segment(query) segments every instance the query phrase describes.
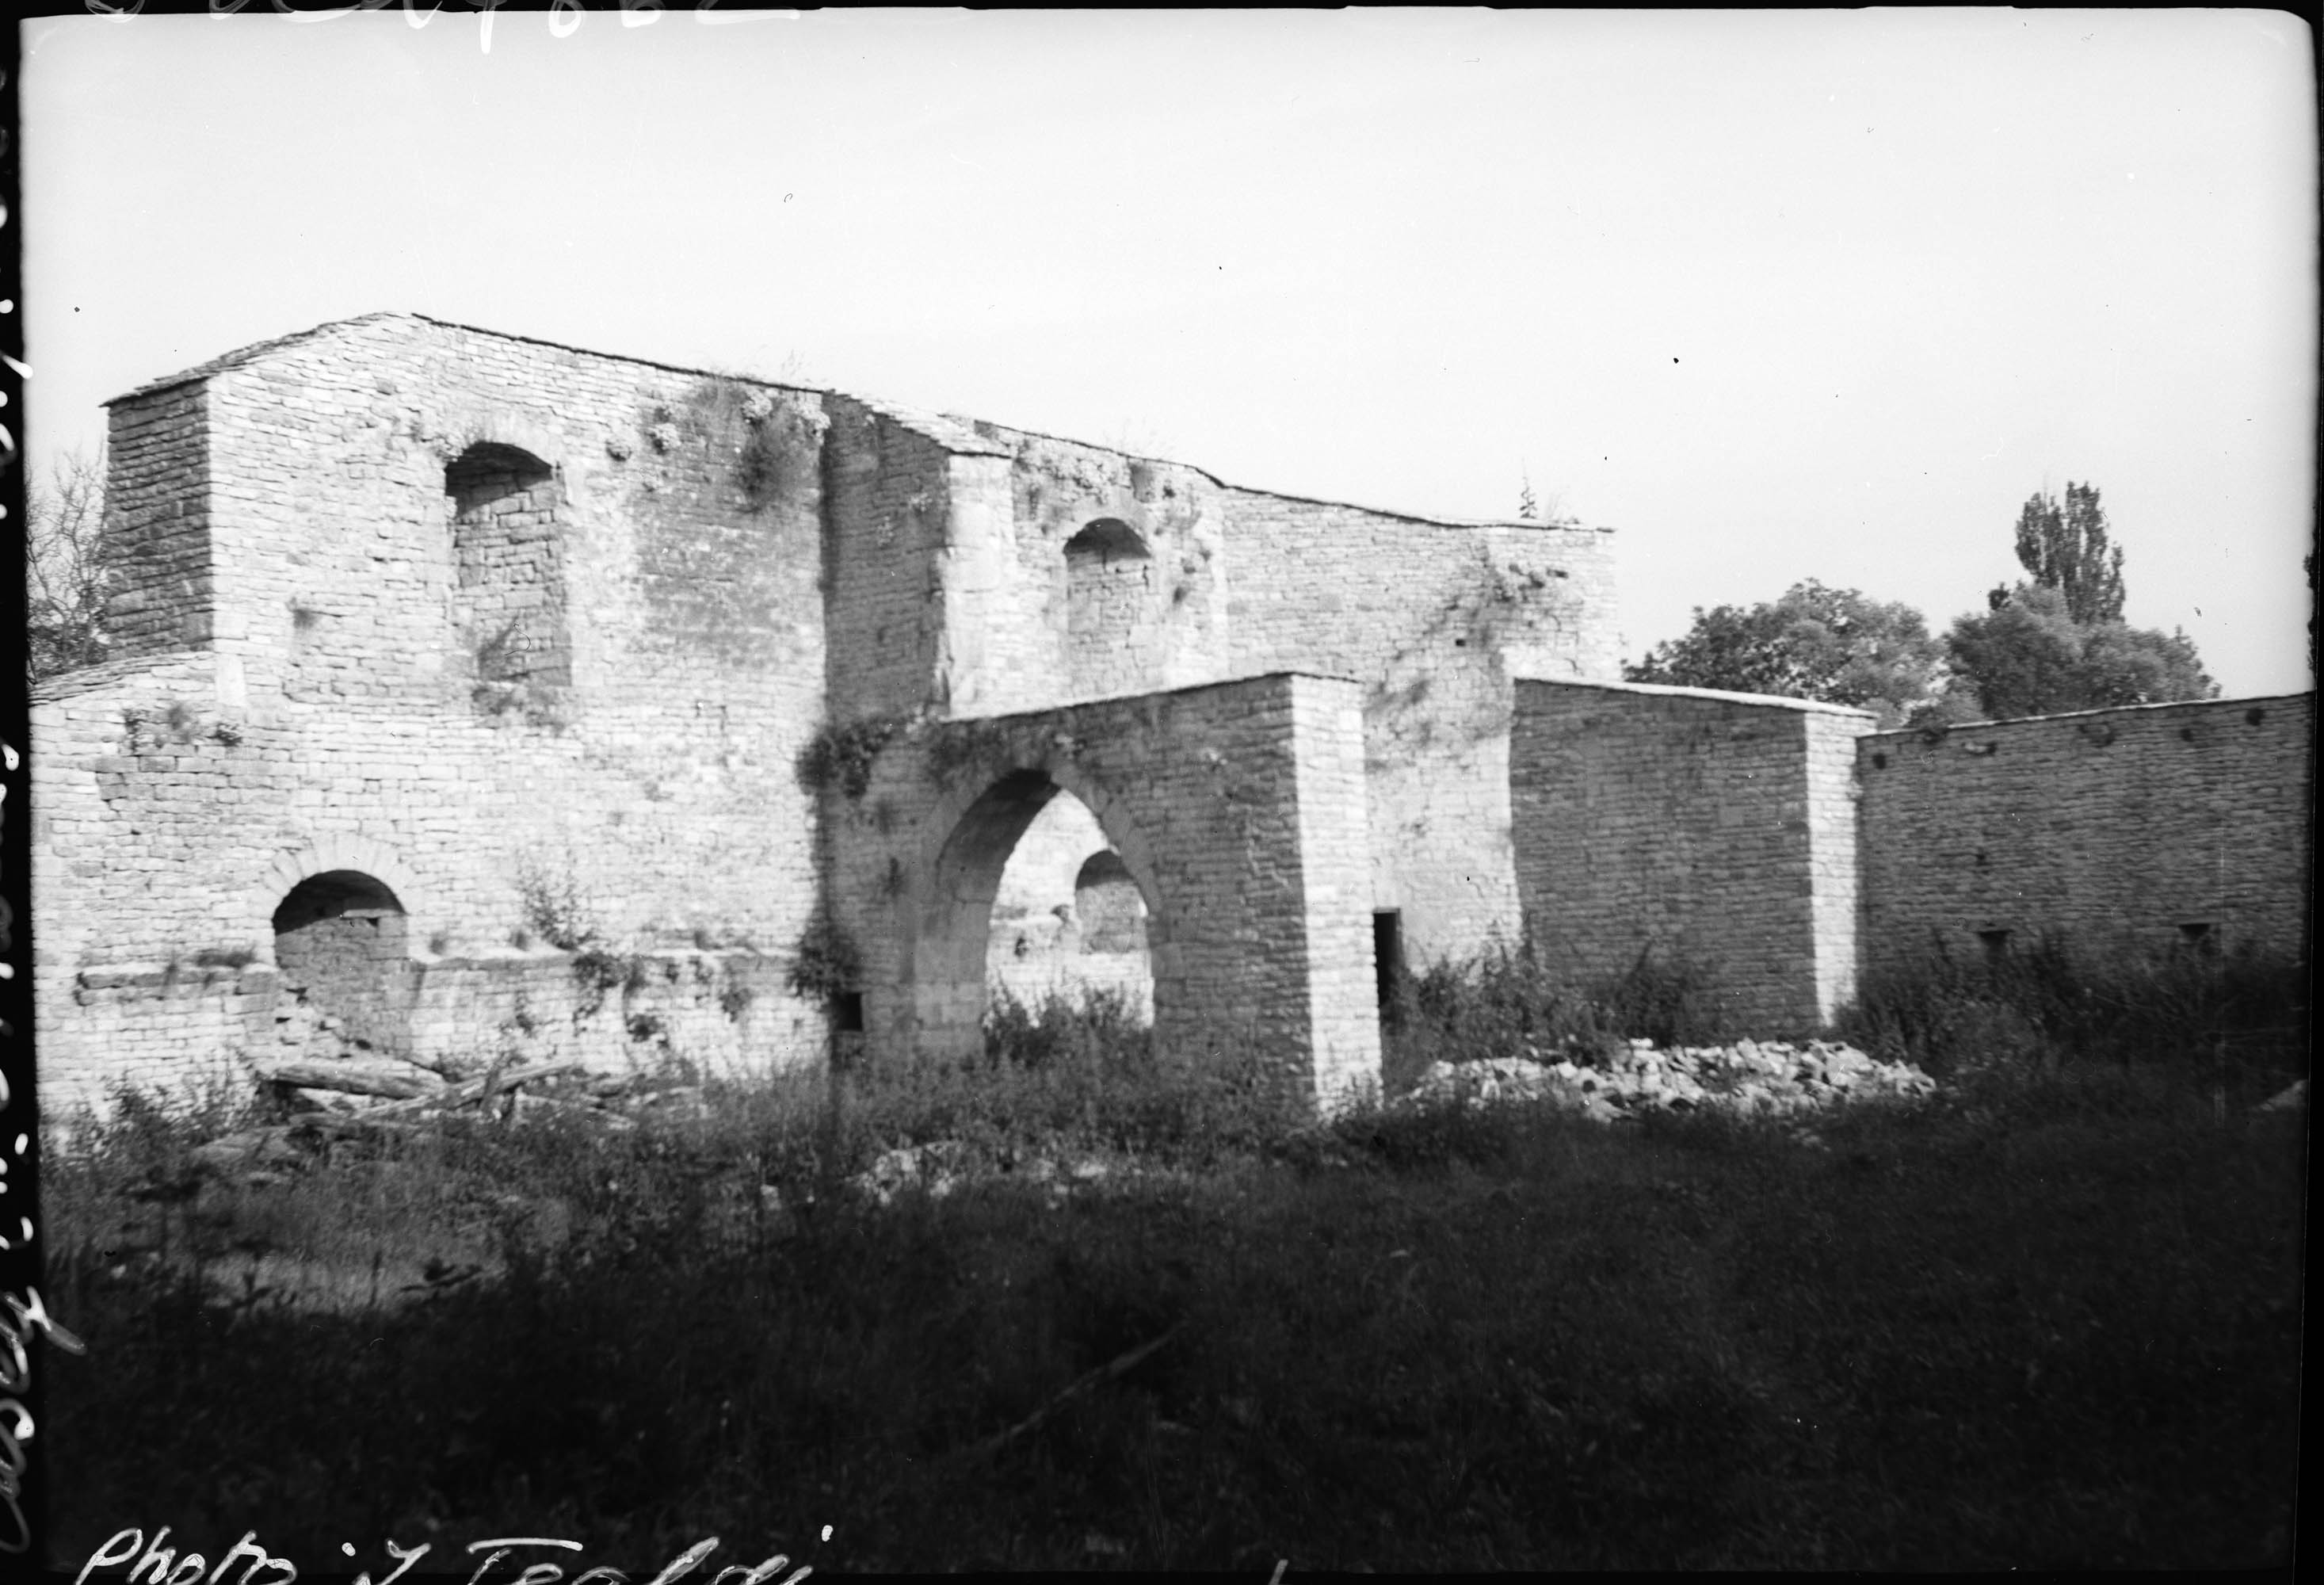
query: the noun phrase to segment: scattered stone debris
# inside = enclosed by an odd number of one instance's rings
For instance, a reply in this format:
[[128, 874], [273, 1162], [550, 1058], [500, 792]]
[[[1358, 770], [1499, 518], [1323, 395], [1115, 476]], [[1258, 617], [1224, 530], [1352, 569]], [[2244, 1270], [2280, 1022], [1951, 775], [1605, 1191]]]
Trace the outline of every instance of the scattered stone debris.
[[238, 1179], [254, 1186], [282, 1181], [283, 1170], [298, 1167], [334, 1139], [379, 1140], [486, 1122], [556, 1116], [572, 1117], [614, 1132], [634, 1129], [640, 1114], [697, 1120], [709, 1110], [698, 1086], [671, 1085], [641, 1074], [605, 1076], [578, 1083], [586, 1069], [576, 1061], [497, 1066], [476, 1077], [455, 1081], [429, 1068], [408, 1062], [303, 1059], [257, 1063], [255, 1076], [286, 1102], [292, 1115], [283, 1122], [238, 1131], [203, 1145], [191, 1153], [192, 1170], [199, 1176]]
[[[1605, 1123], [1626, 1120], [1650, 1110], [1717, 1110], [1742, 1115], [1802, 1120], [1849, 1098], [1924, 1096], [1935, 1092], [1936, 1082], [1913, 1064], [1883, 1063], [1847, 1045], [1823, 1041], [1800, 1043], [1742, 1040], [1728, 1046], [1658, 1048], [1650, 1040], [1634, 1039], [1604, 1068], [1510, 1057], [1434, 1064], [1424, 1073], [1411, 1098], [1421, 1102], [1454, 1099], [1473, 1104], [1538, 1100], [1558, 1104]], [[1802, 1128], [1803, 1143], [1821, 1144]]]
[[967, 1183], [1004, 1179], [1040, 1185], [1052, 1206], [1063, 1204], [1076, 1190], [1092, 1190], [1113, 1177], [1116, 1169], [1104, 1161], [1090, 1158], [1060, 1162], [1046, 1156], [1019, 1157], [1010, 1154], [990, 1155], [960, 1141], [945, 1139], [885, 1151], [865, 1170], [848, 1180], [849, 1186], [882, 1207], [891, 1204], [902, 1193], [918, 1191], [942, 1200]]

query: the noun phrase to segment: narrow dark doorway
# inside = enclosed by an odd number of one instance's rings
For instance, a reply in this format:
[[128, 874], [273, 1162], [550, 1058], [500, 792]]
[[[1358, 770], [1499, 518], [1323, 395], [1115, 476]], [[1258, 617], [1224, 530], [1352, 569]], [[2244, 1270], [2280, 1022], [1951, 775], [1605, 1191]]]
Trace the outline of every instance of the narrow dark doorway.
[[1381, 1022], [1387, 1028], [1399, 1026], [1402, 1016], [1402, 985], [1404, 975], [1399, 910], [1374, 911], [1373, 926], [1377, 1000]]

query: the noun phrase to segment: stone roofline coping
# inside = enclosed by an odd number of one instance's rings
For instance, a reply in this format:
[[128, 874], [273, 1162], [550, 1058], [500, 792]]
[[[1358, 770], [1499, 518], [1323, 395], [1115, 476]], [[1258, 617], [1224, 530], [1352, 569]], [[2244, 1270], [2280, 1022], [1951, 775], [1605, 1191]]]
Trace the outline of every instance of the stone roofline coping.
[[1700, 699], [1709, 701], [1784, 708], [1808, 713], [1826, 714], [1877, 719], [1877, 713], [1859, 708], [1795, 697], [1685, 687], [1589, 678], [1519, 677], [1517, 682], [1633, 694]]
[[301, 345], [330, 332], [385, 320], [408, 319], [503, 341], [539, 346], [672, 373], [732, 380], [774, 390], [848, 395], [828, 388], [788, 384], [759, 377], [597, 350], [548, 339], [469, 325], [410, 310], [383, 310], [327, 323], [285, 336], [254, 343], [177, 373], [141, 385], [100, 404], [106, 407], [199, 381], [246, 365], [273, 353]]
[[2177, 709], [2227, 709], [2255, 705], [2313, 704], [2314, 689], [2287, 694], [2230, 696], [2213, 699], [2163, 701], [2141, 705], [2116, 705], [2050, 714], [1948, 723], [1943, 729], [1900, 727], [1868, 734], [1868, 739], [1916, 739], [1932, 731], [1959, 733], [1992, 728], [2012, 728], [2047, 723]]
[[[1578, 522], [1553, 522], [1525, 519], [1471, 520], [1383, 508], [1333, 498], [1311, 496], [1232, 483], [1195, 464], [1128, 451], [1070, 437], [950, 413], [937, 415], [947, 421], [973, 429], [987, 426], [1028, 438], [1077, 447], [1134, 462], [1144, 462], [1192, 473], [1222, 489], [1282, 501], [1346, 508], [1404, 521], [1452, 529], [1502, 528], [1611, 534], [1617, 530], [1607, 527], [1589, 528]], [[1015, 455], [1009, 447], [994, 446], [998, 454]], [[873, 407], [881, 405], [861, 397], [852, 398]]]
[[1170, 687], [1074, 700], [1063, 704], [987, 715], [951, 715], [930, 723], [936, 727], [974, 722], [1000, 722], [1063, 714], [1084, 707], [1133, 703], [1139, 700], [1194, 693], [1277, 679], [1305, 679], [1361, 687], [1360, 679], [1332, 674], [1291, 670], [1283, 670], [1214, 680]]
[[208, 681], [206, 675], [215, 664], [215, 652], [206, 648], [182, 648], [110, 659], [51, 676], [30, 689], [29, 702], [34, 705], [60, 703], [127, 681], [149, 677], [157, 681]]
[[[383, 310], [335, 321], [241, 347], [189, 369], [141, 385], [99, 404], [106, 408], [206, 380], [337, 330], [392, 319], [407, 319], [504, 341], [577, 354], [670, 373], [734, 381], [773, 390], [828, 395], [853, 401], [918, 432], [945, 450], [959, 455], [1014, 456], [1013, 448], [974, 434], [975, 419], [919, 409], [832, 387], [792, 385], [762, 378], [613, 353], [462, 323], [410, 310]], [[997, 423], [993, 426], [1031, 438], [1083, 447], [1134, 460], [1187, 469], [1222, 488], [1278, 500], [1351, 509], [1399, 521], [1450, 529], [1504, 528], [1612, 534], [1613, 529], [1525, 520], [1471, 520], [1380, 508], [1360, 503], [1231, 484], [1194, 465], [1121, 451], [1093, 443]]]
[[1610, 535], [1618, 531], [1610, 527], [1590, 527], [1575, 522], [1554, 522], [1526, 519], [1465, 519], [1378, 507], [1361, 503], [1222, 483], [1222, 487], [1272, 499], [1322, 505], [1344, 507], [1379, 516], [1430, 526], [1463, 530], [1495, 528], [1537, 531], [1576, 532]]

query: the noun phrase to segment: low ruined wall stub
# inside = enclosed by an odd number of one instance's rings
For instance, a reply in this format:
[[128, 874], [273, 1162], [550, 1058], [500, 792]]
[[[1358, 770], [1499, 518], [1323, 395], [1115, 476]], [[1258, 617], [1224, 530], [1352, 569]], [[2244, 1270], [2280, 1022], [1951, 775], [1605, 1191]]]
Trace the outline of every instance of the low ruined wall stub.
[[1851, 989], [1855, 968], [1856, 809], [1840, 756], [1872, 719], [1862, 712], [1707, 691], [1529, 680], [1517, 682], [1510, 760], [1517, 875], [1533, 945], [1554, 971], [1579, 980], [1622, 972], [1649, 949], [1710, 972], [1729, 1016], [1770, 1035], [1813, 1031]]
[[2093, 945], [2166, 946], [2184, 939], [2182, 928], [2208, 924], [2215, 945], [2292, 956], [2305, 951], [2312, 860], [2313, 694], [2152, 705], [1957, 726], [1943, 733], [1879, 733], [1857, 744], [1857, 771], [1863, 789], [1864, 916], [1868, 960], [1907, 963], [1937, 947], [1975, 959], [1981, 932], [2007, 931], [2018, 941], [2055, 931]]
[[1157, 1041], [1164, 1050], [1257, 1062], [1283, 1092], [1309, 1101], [1362, 1073], [1378, 1079], [1379, 1046], [1370, 965], [1369, 857], [1362, 806], [1360, 689], [1345, 681], [1277, 676], [1015, 715], [926, 724], [896, 739], [881, 756], [862, 799], [832, 798], [835, 912], [862, 948], [869, 1042], [874, 1052], [974, 1050], [984, 1003], [990, 907], [1010, 850], [1056, 785], [1086, 805], [1148, 898]]
[[83, 970], [60, 981], [61, 1008], [42, 1008], [39, 1028], [43, 1108], [54, 1116], [107, 1111], [114, 1089], [125, 1086], [167, 1101], [247, 1095], [257, 1061], [327, 1060], [372, 1050], [475, 1069], [507, 1055], [526, 1061], [578, 1061], [597, 1074], [690, 1070], [698, 1076], [750, 1079], [818, 1067], [828, 1042], [821, 1009], [802, 1005], [785, 990], [779, 962], [770, 954], [673, 951], [644, 954], [635, 983], [600, 988], [576, 972], [572, 954], [538, 950], [446, 959], [425, 954], [394, 964], [396, 1041], [377, 1041], [361, 1018], [311, 1000], [271, 966], [207, 967], [181, 963], [124, 963]]

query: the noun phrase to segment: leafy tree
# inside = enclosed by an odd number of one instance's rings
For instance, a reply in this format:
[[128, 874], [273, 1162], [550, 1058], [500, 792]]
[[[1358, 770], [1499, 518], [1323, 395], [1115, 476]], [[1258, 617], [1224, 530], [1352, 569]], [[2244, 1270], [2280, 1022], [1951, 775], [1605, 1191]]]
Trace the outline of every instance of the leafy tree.
[[1852, 589], [1831, 589], [1810, 579], [1795, 585], [1775, 601], [1748, 607], [1696, 608], [1692, 627], [1683, 638], [1658, 645], [1639, 663], [1624, 668], [1628, 680], [1814, 699], [1873, 710], [1885, 726], [1898, 725], [1937, 706], [1948, 687], [1943, 645], [1929, 632], [1921, 613], [1902, 603], [1878, 603]]
[[100, 662], [106, 655], [104, 619], [111, 554], [102, 534], [105, 465], [102, 450], [94, 457], [77, 450], [55, 461], [50, 488], [28, 478], [26, 538], [27, 671], [32, 683]]
[[2076, 622], [2061, 588], [2020, 585], [1985, 615], [1965, 615], [1956, 620], [1947, 640], [1951, 667], [1990, 719], [2002, 719], [2114, 706], [2216, 697], [2220, 690], [2204, 671], [2194, 645], [2183, 633], [2135, 629], [2121, 622]]
[[1950, 668], [1988, 717], [1996, 719], [2217, 696], [2219, 689], [2204, 671], [2194, 645], [2182, 632], [2130, 628], [2124, 621], [2123, 550], [2111, 545], [2097, 487], [2069, 483], [2063, 503], [2039, 493], [2025, 504], [2016, 528], [2016, 555], [2033, 580], [1992, 591], [1987, 613], [1957, 618], [1946, 640]]
[[2122, 548], [2110, 546], [2106, 519], [2096, 486], [2069, 482], [2062, 509], [2057, 499], [2037, 493], [2024, 507], [2016, 530], [2016, 556], [2036, 586], [2061, 591], [2070, 619], [2079, 623], [2116, 622], [2122, 619], [2125, 596]]

